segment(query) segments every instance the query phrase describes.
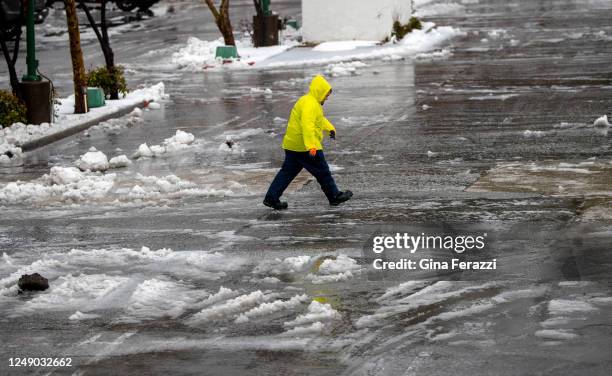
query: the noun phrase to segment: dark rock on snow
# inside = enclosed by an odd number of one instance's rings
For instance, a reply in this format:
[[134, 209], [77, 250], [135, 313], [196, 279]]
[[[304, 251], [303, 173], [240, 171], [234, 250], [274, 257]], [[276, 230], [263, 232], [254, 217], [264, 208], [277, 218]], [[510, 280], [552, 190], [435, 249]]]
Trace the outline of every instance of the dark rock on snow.
[[20, 290], [27, 291], [43, 291], [49, 288], [49, 284], [47, 279], [37, 273], [29, 274], [31, 275], [26, 274], [22, 275], [18, 281], [18, 286]]

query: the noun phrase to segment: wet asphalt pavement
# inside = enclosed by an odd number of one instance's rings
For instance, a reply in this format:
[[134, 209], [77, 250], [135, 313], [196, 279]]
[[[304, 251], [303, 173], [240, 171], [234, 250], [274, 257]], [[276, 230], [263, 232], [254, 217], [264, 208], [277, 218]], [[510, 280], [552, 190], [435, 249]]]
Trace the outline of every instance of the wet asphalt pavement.
[[[454, 6], [423, 18], [463, 29], [466, 35], [452, 40], [441, 57], [370, 62], [357, 75], [330, 78], [334, 91], [324, 110], [338, 130], [338, 141], [326, 141], [325, 152], [340, 188], [351, 188], [356, 196], [343, 207], [329, 207], [314, 180], [301, 175], [287, 193], [290, 210], [274, 213], [261, 205], [262, 195], [282, 161], [281, 138], [291, 104], [302, 94], [306, 80], [326, 67], [190, 73], [170, 68], [167, 58], [192, 34], [208, 41], [217, 35], [205, 9], [181, 3], [173, 14], [148, 20], [139, 28], [116, 35], [117, 61], [125, 62], [131, 84], [164, 81], [169, 98], [158, 111], [146, 111], [141, 123], [114, 131], [97, 128], [29, 154], [24, 165], [2, 171], [1, 182], [36, 179], [55, 165], [67, 166], [93, 146], [109, 155], [134, 153], [140, 143], [158, 144], [179, 129], [195, 134], [197, 147], [165, 157], [138, 161], [119, 173], [122, 184], [130, 184], [139, 174], [159, 177], [172, 174], [206, 188], [234, 190], [230, 195], [163, 196], [160, 200], [139, 201], [118, 196], [76, 206], [54, 203], [4, 205], [0, 221], [1, 289], [19, 270], [41, 271], [56, 289], [41, 295], [12, 295], [3, 290], [0, 323], [1, 374], [278, 375], [609, 375], [611, 371], [611, 196], [612, 158], [608, 132], [590, 125], [610, 109], [611, 80], [612, 6], [608, 1], [482, 1], [432, 2]], [[372, 269], [371, 236], [398, 232], [445, 234], [489, 234], [491, 244], [484, 252], [460, 256], [470, 260], [498, 260], [496, 272], [377, 272]], [[67, 93], [70, 75], [59, 49], [50, 41], [41, 54], [42, 67], [56, 75], [59, 91]], [[8, 368], [8, 357], [72, 356], [73, 368]], [[304, 293], [308, 301], [240, 322], [236, 317], [261, 303], [283, 301]], [[295, 324], [313, 299], [338, 312]], [[326, 258], [343, 259], [344, 254], [358, 262], [328, 275], [319, 269]], [[228, 135], [239, 142], [239, 152], [227, 153], [217, 150]], [[284, 2], [277, 6], [286, 13], [299, 13], [299, 2]], [[244, 297], [238, 307], [222, 306], [229, 298]], [[448, 254], [420, 252], [417, 257], [446, 258]], [[77, 312], [96, 315], [86, 319], [67, 319]], [[246, 17], [250, 11], [245, 2], [236, 17]], [[272, 95], [254, 92], [250, 88], [271, 88]], [[84, 49], [95, 60], [95, 44]], [[400, 258], [401, 252], [387, 252], [387, 259]], [[303, 266], [290, 257], [303, 257]], [[228, 288], [228, 297], [215, 301]]]

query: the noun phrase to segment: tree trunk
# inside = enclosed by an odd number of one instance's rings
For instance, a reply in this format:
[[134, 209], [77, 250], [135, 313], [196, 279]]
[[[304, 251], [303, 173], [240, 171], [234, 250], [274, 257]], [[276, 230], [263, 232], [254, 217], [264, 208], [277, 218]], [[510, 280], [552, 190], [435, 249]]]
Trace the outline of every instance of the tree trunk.
[[233, 29], [230, 18], [229, 13], [229, 0], [221, 0], [220, 6], [218, 10], [217, 9], [211, 0], [205, 0], [205, 2], [211, 11], [215, 20], [217, 26], [223, 37], [225, 45], [230, 45], [235, 46], [235, 42], [233, 33]]
[[[99, 29], [90, 11], [84, 1], [79, 4], [84, 11], [90, 24], [98, 40], [103, 53], [107, 69], [112, 75], [116, 74], [116, 68], [114, 62], [114, 53], [110, 45], [110, 41], [108, 33], [108, 28], [106, 20], [106, 5], [107, 1], [103, 0], [101, 4], [101, 16], [100, 27]], [[110, 94], [110, 99], [118, 99], [118, 87], [115, 80]]]
[[[17, 54], [11, 57], [8, 47], [6, 43], [7, 42], [6, 37], [4, 32], [0, 27], [0, 46], [6, 61], [9, 73], [10, 82], [13, 94], [21, 99], [21, 94], [18, 77], [16, 71], [15, 66], [15, 62]], [[20, 36], [17, 36], [14, 43], [18, 46], [19, 42]]]
[[[101, 25], [103, 44], [102, 46], [104, 53], [107, 69], [114, 78], [116, 75], [116, 71], [114, 61], [114, 53], [110, 45], [110, 40], [108, 34], [108, 26], [106, 20], [106, 5], [107, 1], [103, 0], [101, 6]], [[119, 99], [117, 81], [113, 79], [113, 84], [111, 87], [110, 99]]]
[[75, 0], [64, 0], [66, 14], [68, 33], [69, 31], [70, 48], [73, 71], [74, 90], [75, 100], [75, 113], [79, 114], [87, 112], [85, 100], [82, 89], [87, 86], [85, 70], [83, 56], [80, 43], [80, 35]]

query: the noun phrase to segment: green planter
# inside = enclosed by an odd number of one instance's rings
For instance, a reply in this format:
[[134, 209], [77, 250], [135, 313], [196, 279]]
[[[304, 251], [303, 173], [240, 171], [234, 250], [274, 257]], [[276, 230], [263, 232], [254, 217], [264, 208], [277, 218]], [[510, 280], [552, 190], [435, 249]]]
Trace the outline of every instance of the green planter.
[[224, 60], [229, 59], [234, 59], [238, 58], [237, 48], [234, 46], [218, 46], [216, 49], [216, 58], [220, 58]]
[[295, 29], [299, 29], [299, 25], [297, 20], [291, 19], [286, 22], [286, 25], [290, 26]]
[[103, 90], [99, 88], [95, 87], [88, 87], [87, 90], [87, 103], [89, 108], [92, 108], [101, 107], [105, 105], [105, 96]]

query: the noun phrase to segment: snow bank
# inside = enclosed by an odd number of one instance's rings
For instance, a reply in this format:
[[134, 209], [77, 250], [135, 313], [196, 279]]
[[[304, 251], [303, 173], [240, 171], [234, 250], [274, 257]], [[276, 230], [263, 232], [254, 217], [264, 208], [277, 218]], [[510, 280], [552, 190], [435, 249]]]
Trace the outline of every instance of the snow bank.
[[280, 46], [257, 48], [252, 48], [249, 41], [237, 42], [238, 52], [242, 58], [229, 64], [224, 64], [214, 58], [216, 47], [222, 45], [222, 39], [209, 42], [192, 37], [188, 39], [187, 45], [172, 56], [172, 63], [182, 69], [194, 71], [199, 71], [210, 68], [237, 69], [277, 68], [310, 65], [320, 65], [359, 60], [394, 58], [399, 59], [406, 56], [415, 57], [420, 54], [431, 51], [454, 37], [465, 35], [461, 30], [448, 26], [436, 27], [434, 23], [424, 22], [422, 30], [415, 30], [398, 42], [392, 42], [385, 44], [376, 44], [366, 41], [345, 41], [324, 43], [313, 48], [290, 49], [298, 43], [291, 41], [286, 41]]
[[[82, 171], [74, 167], [65, 167], [53, 166], [49, 173], [31, 181], [19, 181], [0, 184], [0, 205], [16, 205], [31, 204], [44, 205], [109, 203], [107, 204], [153, 202], [187, 197], [228, 196], [235, 195], [234, 190], [241, 189], [245, 188], [231, 181], [221, 186], [202, 185], [171, 175], [159, 177], [155, 176], [133, 175], [93, 172], [89, 170]], [[113, 166], [121, 166], [129, 162], [125, 156], [121, 156], [113, 160]]]
[[225, 45], [222, 38], [212, 41], [204, 41], [194, 37], [189, 37], [185, 46], [173, 54], [170, 62], [181, 69], [192, 71], [200, 71], [204, 69], [224, 68], [227, 69], [246, 68], [257, 64], [273, 56], [281, 53], [298, 44], [286, 39], [281, 45], [266, 47], [254, 48], [250, 40], [240, 40], [236, 41], [236, 45], [240, 58], [231, 62], [230, 64], [224, 64], [221, 59], [216, 59], [216, 48]]
[[466, 33], [450, 26], [436, 27], [434, 23], [424, 22], [422, 30], [414, 30], [400, 41], [368, 47], [359, 47], [352, 50], [340, 51], [317, 51], [300, 48], [299, 51], [293, 50], [271, 58], [259, 64], [260, 67], [271, 68], [328, 64], [348, 61], [382, 59], [393, 57], [397, 59], [405, 57], [415, 57], [421, 53], [432, 51], [454, 37], [466, 35]]
[[111, 134], [117, 134], [126, 128], [132, 127], [142, 123], [144, 121], [142, 117], [143, 112], [140, 108], [136, 108], [127, 115], [122, 117], [108, 120], [104, 122], [98, 124], [90, 128], [89, 131], [102, 131]]
[[337, 41], [333, 42], [326, 42], [319, 44], [312, 49], [312, 51], [344, 51], [353, 50], [359, 47], [369, 47], [377, 45], [380, 42], [374, 41]]
[[[90, 122], [94, 122], [98, 119], [115, 114], [141, 104], [147, 101], [159, 101], [166, 97], [164, 92], [165, 88], [162, 82], [152, 86], [135, 90], [127, 94], [124, 98], [116, 100], [106, 100], [106, 106], [97, 108], [92, 108], [87, 114], [74, 114], [74, 95], [64, 99], [60, 99], [59, 104], [55, 106], [55, 112], [59, 115], [53, 124], [44, 123], [39, 125], [27, 125], [20, 123], [16, 123], [9, 127], [0, 129], [0, 154], [10, 151], [17, 153], [21, 152], [20, 148], [23, 144]], [[131, 113], [127, 118], [133, 118], [138, 113]], [[4, 163], [6, 158], [0, 158], [0, 164], [4, 159]]]
[[[0, 295], [12, 294], [10, 287], [16, 284], [21, 275], [37, 272], [49, 279], [52, 287], [48, 291], [55, 295], [73, 295], [84, 294], [90, 296], [98, 296], [101, 286], [109, 286], [113, 283], [124, 283], [123, 277], [115, 278], [117, 274], [154, 275], [161, 274], [178, 278], [190, 278], [200, 280], [217, 280], [229, 271], [240, 270], [247, 264], [247, 260], [240, 257], [227, 255], [219, 252], [195, 251], [175, 251], [165, 248], [153, 250], [146, 246], [139, 249], [126, 248], [92, 249], [73, 249], [68, 252], [48, 252], [41, 258], [24, 265], [16, 265], [12, 267], [13, 272], [0, 280]], [[201, 308], [236, 295], [232, 290], [221, 288], [217, 294], [209, 296], [196, 293], [190, 296], [190, 300], [201, 298], [194, 306]], [[190, 286], [181, 282], [166, 283], [158, 278], [140, 286], [142, 291], [152, 291], [154, 286], [164, 286], [167, 291], [186, 291]], [[105, 275], [73, 277], [72, 275], [84, 270], [104, 270]], [[133, 291], [141, 281], [131, 281], [132, 289], [126, 293], [124, 301], [128, 301]], [[143, 294], [142, 299], [149, 301], [162, 298], [145, 297]], [[74, 306], [70, 307], [84, 312], [89, 309]], [[186, 296], [180, 295], [173, 298], [187, 300]], [[136, 297], [130, 301], [138, 303]], [[69, 290], [79, 290], [76, 292], [66, 292]]]
[[56, 201], [66, 203], [93, 201], [100, 199], [109, 193], [113, 186], [116, 175], [112, 174], [103, 175], [92, 173], [84, 173], [73, 167], [56, 167], [51, 168], [50, 173], [45, 175], [38, 179], [28, 182], [17, 181], [8, 183], [0, 187], [0, 204], [44, 203], [50, 201]]

